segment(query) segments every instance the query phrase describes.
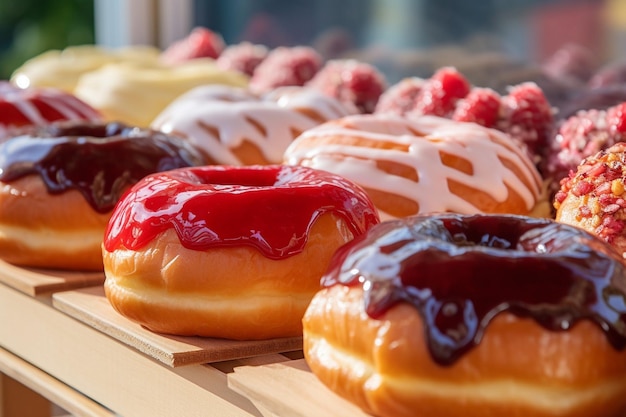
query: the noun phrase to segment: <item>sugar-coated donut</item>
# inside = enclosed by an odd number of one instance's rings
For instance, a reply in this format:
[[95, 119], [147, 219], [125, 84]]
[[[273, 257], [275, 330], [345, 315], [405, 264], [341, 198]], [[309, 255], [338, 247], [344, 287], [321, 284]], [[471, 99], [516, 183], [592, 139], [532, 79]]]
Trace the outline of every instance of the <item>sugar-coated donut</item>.
[[542, 204], [542, 183], [539, 174], [528, 157], [503, 133], [471, 123], [459, 122], [433, 116], [410, 118], [381, 114], [350, 116], [323, 124], [304, 132], [285, 151], [284, 159], [286, 164], [307, 166], [336, 173], [354, 181], [366, 190], [379, 210], [382, 219], [395, 218], [429, 212], [488, 213], [533, 214], [541, 215], [549, 213], [549, 204]]
[[377, 417], [476, 417], [480, 416], [547, 417], [624, 416], [626, 412], [626, 268], [619, 255], [609, 245], [583, 230], [551, 220], [509, 215], [463, 215], [449, 213], [414, 217], [383, 222], [338, 250], [321, 282], [324, 288], [317, 293], [303, 317], [304, 355], [313, 373], [332, 390]]
[[578, 166], [577, 170], [561, 181], [561, 187], [554, 197], [554, 206], [556, 210], [556, 221], [580, 227], [599, 237], [610, 244], [621, 254], [626, 257], [626, 185], [626, 143], [619, 142], [610, 147], [584, 159]]
[[51, 124], [30, 134], [14, 137], [0, 145], [0, 258], [15, 264], [34, 267], [82, 270], [103, 270], [101, 244], [105, 228], [114, 205], [126, 189], [149, 173], [205, 163], [201, 153], [181, 139], [168, 136], [162, 133], [113, 123], [64, 122]]
[[43, 126], [55, 121], [72, 120], [98, 121], [102, 118], [97, 111], [87, 104], [73, 95], [62, 90], [53, 88], [39, 88], [35, 87], [25, 88], [19, 88], [8, 82], [0, 82], [0, 141], [9, 138], [21, 129], [33, 126]]
[[213, 163], [227, 165], [240, 165], [277, 164], [282, 162], [284, 150], [299, 134], [326, 121], [356, 113], [356, 108], [343, 104], [336, 99], [311, 89], [296, 87], [284, 87], [262, 96], [256, 95], [246, 89], [223, 86], [202, 86], [193, 89], [170, 104], [151, 124], [152, 128], [185, 137], [205, 152]]
[[156, 332], [247, 340], [301, 335], [303, 314], [312, 297], [320, 287], [320, 279], [336, 249], [378, 222], [376, 210], [362, 189], [339, 176], [303, 167], [267, 165], [242, 167], [212, 166], [182, 169], [148, 176], [132, 188], [115, 208], [105, 235], [103, 246], [106, 294], [113, 307], [124, 316]]

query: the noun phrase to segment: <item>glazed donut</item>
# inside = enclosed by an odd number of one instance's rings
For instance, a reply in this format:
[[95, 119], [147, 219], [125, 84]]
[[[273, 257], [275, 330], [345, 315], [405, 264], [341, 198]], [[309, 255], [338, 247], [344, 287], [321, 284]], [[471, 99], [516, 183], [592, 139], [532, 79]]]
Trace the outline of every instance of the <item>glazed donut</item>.
[[611, 245], [621, 254], [626, 257], [626, 202], [624, 193], [626, 189], [626, 143], [620, 142], [585, 159], [578, 165], [577, 170], [561, 181], [561, 187], [554, 197], [554, 206], [556, 210], [556, 221], [580, 227], [597, 236]]
[[300, 133], [327, 121], [356, 113], [356, 109], [314, 90], [294, 87], [284, 87], [262, 96], [258, 96], [245, 89], [222, 86], [201, 86], [190, 91], [173, 102], [151, 124], [152, 128], [187, 138], [207, 154], [212, 163], [226, 165], [264, 165], [281, 163], [285, 149]]
[[303, 318], [304, 356], [313, 374], [339, 395], [377, 417], [474, 417], [483, 416], [544, 417], [623, 416], [626, 411], [626, 324], [625, 319], [626, 269], [619, 256], [610, 246], [581, 229], [546, 219], [497, 214], [467, 215], [443, 213], [382, 222], [338, 250], [321, 282], [324, 288], [315, 295]]
[[319, 288], [320, 279], [335, 249], [378, 222], [376, 211], [366, 194], [359, 187], [336, 175], [303, 167], [267, 165], [241, 167], [211, 166], [182, 169], [148, 176], [132, 188], [116, 207], [107, 228], [103, 245], [106, 295], [113, 307], [121, 314], [155, 332], [246, 340], [299, 336], [302, 329], [302, 316], [312, 297]]
[[285, 150], [284, 159], [286, 164], [307, 166], [336, 173], [354, 181], [366, 190], [379, 210], [382, 219], [398, 218], [427, 212], [489, 213], [532, 214], [541, 215], [549, 213], [549, 204], [542, 204], [542, 181], [531, 160], [503, 133], [471, 123], [458, 122], [434, 116], [425, 116], [413, 118], [379, 114], [375, 115], [355, 115], [328, 122], [304, 132]]
[[157, 47], [133, 45], [120, 48], [110, 49], [95, 45], [80, 45], [65, 48], [61, 50], [48, 50], [28, 60], [15, 70], [11, 76], [11, 82], [22, 88], [37, 87], [51, 87], [61, 89], [72, 94], [79, 80], [84, 74], [98, 69], [107, 64], [117, 62], [140, 62], [144, 63], [157, 62], [161, 51]]
[[101, 244], [105, 228], [114, 205], [126, 189], [149, 173], [205, 163], [202, 155], [183, 140], [152, 131], [111, 123], [66, 122], [50, 124], [31, 134], [14, 137], [0, 145], [0, 258], [14, 264], [33, 267], [75, 270], [103, 270]]
[[213, 60], [208, 58], [198, 58], [172, 66], [153, 62], [129, 62], [125, 61], [110, 63], [86, 73], [80, 77], [74, 91], [77, 96], [101, 112], [107, 121], [121, 121], [131, 125], [143, 127], [148, 126], [161, 111], [180, 95], [197, 86], [211, 84], [219, 84], [240, 87], [246, 87], [249, 78], [235, 71], [227, 71], [219, 69]]
[[22, 128], [34, 126], [42, 126], [55, 121], [72, 120], [98, 121], [102, 118], [99, 113], [90, 106], [71, 94], [54, 88], [18, 88], [8, 82], [0, 82], [0, 140], [6, 139], [17, 133]]

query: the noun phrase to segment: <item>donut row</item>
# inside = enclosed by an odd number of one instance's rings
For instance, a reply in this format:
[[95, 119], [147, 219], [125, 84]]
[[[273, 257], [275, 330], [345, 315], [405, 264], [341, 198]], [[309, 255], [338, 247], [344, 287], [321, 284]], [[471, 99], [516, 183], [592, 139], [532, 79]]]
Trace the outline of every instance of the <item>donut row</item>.
[[[368, 72], [354, 62], [335, 62], [315, 70], [316, 77], [282, 86], [259, 65], [241, 85], [213, 80], [169, 97], [158, 113], [137, 123], [110, 120], [113, 114], [60, 90], [45, 89], [45, 100], [40, 86], [0, 88], [0, 105], [8, 109], [0, 130], [0, 259], [26, 267], [47, 269], [104, 270], [106, 297], [119, 314], [155, 332], [244, 340], [302, 336], [305, 359], [317, 378], [339, 395], [375, 416], [623, 416], [626, 411], [626, 300], [623, 223], [626, 146], [620, 141], [621, 111], [618, 105], [592, 117], [608, 121], [613, 133], [553, 187], [544, 159], [553, 115], [541, 90], [534, 84], [521, 84], [502, 96], [470, 85], [456, 69], [444, 67], [427, 80], [412, 79], [379, 95], [355, 97], [347, 79], [333, 85], [329, 80]], [[208, 56], [213, 66], [226, 50], [214, 38], [207, 54], [184, 55], [179, 45], [158, 57], [173, 67]], [[275, 70], [280, 62], [312, 64], [310, 50], [282, 50], [261, 60]], [[572, 135], [577, 119], [564, 123], [561, 135]], [[206, 42], [209, 31], [190, 34], [192, 42]], [[253, 80], [257, 72], [270, 78]]]

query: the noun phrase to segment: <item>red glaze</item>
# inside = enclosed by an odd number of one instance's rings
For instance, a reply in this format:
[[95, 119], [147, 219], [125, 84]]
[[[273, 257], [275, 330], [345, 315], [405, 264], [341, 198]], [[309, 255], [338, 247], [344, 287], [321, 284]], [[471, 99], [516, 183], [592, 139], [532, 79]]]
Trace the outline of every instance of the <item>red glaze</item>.
[[439, 364], [448, 365], [479, 343], [491, 319], [502, 311], [531, 318], [550, 331], [566, 331], [581, 319], [590, 320], [599, 326], [616, 349], [621, 350], [626, 347], [626, 268], [617, 252], [600, 240], [580, 229], [546, 219], [536, 219], [507, 215], [473, 215], [442, 214], [430, 216], [421, 216], [382, 223], [337, 250], [327, 274], [322, 279], [322, 285], [362, 285], [365, 293], [365, 311], [373, 318], [380, 317], [398, 302], [409, 302], [419, 311], [424, 324], [426, 340], [433, 359]]
[[304, 167], [275, 165], [234, 167], [224, 166], [211, 166], [180, 169], [148, 176], [132, 188], [115, 208], [105, 234], [104, 247], [109, 253], [122, 246], [132, 250], [139, 250], [164, 231], [174, 228], [183, 246], [190, 249], [203, 251], [212, 247], [248, 245], [258, 248], [267, 258], [281, 259], [301, 252], [307, 240], [308, 231], [318, 216], [330, 211], [343, 218], [354, 235], [359, 236], [379, 221], [377, 211], [363, 190], [346, 179], [326, 172]]
[[63, 91], [51, 88], [33, 88], [21, 89], [7, 82], [0, 82], [0, 137], [3, 129], [27, 126], [41, 126], [54, 121], [73, 120], [100, 121], [101, 117], [97, 111], [87, 104], [71, 94]]

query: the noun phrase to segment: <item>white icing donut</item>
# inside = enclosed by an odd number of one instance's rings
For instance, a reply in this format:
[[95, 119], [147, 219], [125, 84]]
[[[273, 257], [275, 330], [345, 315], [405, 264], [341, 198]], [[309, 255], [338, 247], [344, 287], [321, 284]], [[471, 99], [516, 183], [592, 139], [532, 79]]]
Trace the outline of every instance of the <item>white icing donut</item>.
[[258, 96], [245, 89], [211, 85], [198, 87], [181, 96], [167, 107], [152, 123], [151, 127], [169, 134], [174, 134], [185, 137], [204, 151], [215, 164], [232, 165], [272, 164], [282, 162], [284, 152], [294, 138], [304, 131], [327, 121], [343, 117], [355, 113], [356, 109], [347, 107], [335, 99], [313, 90], [297, 87], [287, 87], [278, 89], [264, 96]]
[[367, 190], [380, 211], [381, 218], [392, 218], [431, 212], [453, 212], [470, 214], [487, 212], [521, 214], [530, 214], [535, 208], [542, 194], [541, 179], [533, 164], [513, 142], [503, 133], [474, 124], [458, 122], [432, 116], [409, 119], [388, 115], [355, 115], [321, 125], [305, 132], [288, 147], [284, 156], [285, 163], [292, 165], [303, 165], [336, 173], [356, 182]]

